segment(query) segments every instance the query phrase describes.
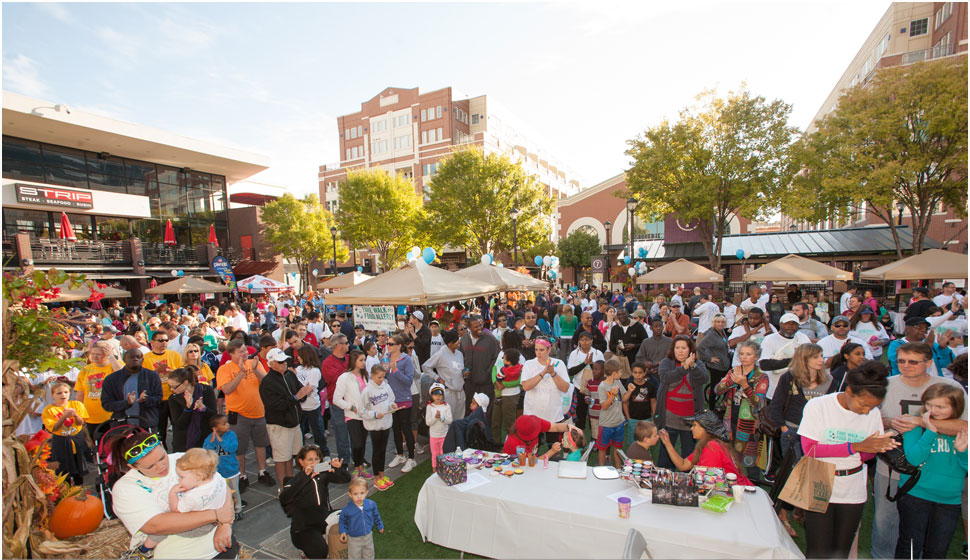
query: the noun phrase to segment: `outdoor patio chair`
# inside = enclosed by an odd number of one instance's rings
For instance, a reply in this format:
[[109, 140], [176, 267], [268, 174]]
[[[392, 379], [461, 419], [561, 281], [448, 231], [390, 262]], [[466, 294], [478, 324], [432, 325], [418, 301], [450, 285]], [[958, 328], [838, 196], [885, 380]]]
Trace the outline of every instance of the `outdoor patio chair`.
[[640, 560], [645, 553], [648, 558], [653, 558], [650, 554], [647, 547], [647, 543], [644, 537], [638, 530], [631, 528], [629, 530], [623, 555], [624, 560]]

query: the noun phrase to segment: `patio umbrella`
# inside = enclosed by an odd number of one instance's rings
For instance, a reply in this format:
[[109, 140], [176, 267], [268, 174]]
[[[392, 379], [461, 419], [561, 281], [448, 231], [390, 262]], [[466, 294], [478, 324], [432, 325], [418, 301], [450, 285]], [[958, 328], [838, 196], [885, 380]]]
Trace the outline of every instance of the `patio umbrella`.
[[173, 226], [169, 218], [166, 222], [166, 226], [164, 236], [164, 244], [172, 246], [176, 245], [176, 240]]
[[427, 305], [477, 297], [501, 291], [499, 287], [460, 276], [455, 273], [414, 261], [378, 276], [359, 285], [343, 289], [336, 293], [327, 295], [325, 299], [327, 304], [380, 305]]
[[790, 254], [744, 275], [745, 281], [802, 282], [815, 282], [833, 280], [852, 280], [852, 272], [843, 270], [794, 254]]
[[97, 288], [95, 283], [90, 281], [75, 288], [70, 287], [69, 281], [57, 286], [60, 289], [58, 297], [48, 301], [55, 302], [82, 301], [87, 300], [91, 297], [92, 289], [97, 291], [103, 293], [105, 298], [114, 299], [119, 299], [131, 297], [131, 293], [129, 291], [111, 287]]
[[684, 259], [679, 259], [673, 262], [663, 265], [644, 275], [637, 278], [636, 283], [641, 284], [691, 283], [716, 282], [723, 282], [723, 276], [707, 268]]
[[321, 283], [316, 286], [317, 289], [339, 289], [346, 288], [360, 284], [375, 277], [355, 271], [353, 273], [336, 276]]
[[230, 288], [224, 285], [199, 278], [186, 276], [181, 278], [176, 279], [146, 290], [147, 294], [180, 294], [219, 293], [229, 292]]
[[219, 245], [214, 226], [214, 224], [210, 224], [210, 226], [208, 242], [213, 244], [217, 246]]
[[260, 275], [255, 275], [238, 281], [237, 285], [240, 291], [252, 293], [265, 293], [282, 291], [290, 288], [288, 285]]
[[905, 258], [861, 273], [861, 278], [866, 279], [885, 281], [896, 280], [951, 279], [968, 278], [967, 255], [936, 249], [930, 249], [922, 253]]
[[75, 233], [67, 215], [64, 211], [61, 215], [60, 226], [60, 239], [73, 241], [77, 240]]
[[549, 283], [534, 278], [529, 275], [513, 270], [488, 264], [481, 263], [455, 272], [457, 274], [467, 278], [487, 283], [495, 284], [501, 291], [541, 291], [549, 289]]

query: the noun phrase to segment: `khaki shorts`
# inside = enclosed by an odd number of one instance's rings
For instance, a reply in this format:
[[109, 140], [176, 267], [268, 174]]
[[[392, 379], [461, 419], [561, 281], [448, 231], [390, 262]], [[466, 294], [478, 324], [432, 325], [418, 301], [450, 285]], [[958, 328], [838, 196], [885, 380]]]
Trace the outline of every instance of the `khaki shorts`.
[[275, 462], [280, 463], [292, 460], [298, 453], [303, 445], [303, 440], [302, 433], [299, 427], [288, 428], [279, 425], [267, 424], [267, 429], [272, 450], [272, 457]]

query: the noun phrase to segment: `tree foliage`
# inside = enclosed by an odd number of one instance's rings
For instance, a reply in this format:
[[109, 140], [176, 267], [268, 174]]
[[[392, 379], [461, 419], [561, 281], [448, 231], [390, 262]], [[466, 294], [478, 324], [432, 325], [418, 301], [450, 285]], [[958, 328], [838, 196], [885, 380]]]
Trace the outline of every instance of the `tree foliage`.
[[443, 160], [429, 186], [430, 192], [425, 207], [430, 223], [435, 225], [434, 237], [440, 244], [464, 247], [477, 259], [481, 254], [512, 250], [513, 245], [512, 209], [518, 209], [517, 237], [518, 247], [531, 247], [549, 236], [548, 218], [552, 210], [552, 201], [542, 185], [505, 155], [485, 154], [479, 149], [472, 148], [458, 151]]
[[[331, 214], [322, 207], [317, 196], [310, 194], [300, 201], [288, 192], [280, 198], [263, 206], [261, 217], [264, 236], [270, 245], [285, 258], [293, 260], [299, 269], [301, 277], [301, 290], [306, 291], [309, 287], [308, 283], [312, 276], [310, 268], [312, 261], [328, 261], [333, 258], [334, 244], [330, 229], [335, 223]], [[338, 233], [336, 248], [338, 262], [349, 258], [349, 252]]]
[[900, 258], [902, 253], [893, 215], [899, 201], [912, 213], [913, 253], [921, 253], [931, 218], [940, 203], [953, 208], [959, 216], [966, 216], [967, 186], [968, 78], [966, 57], [959, 57], [959, 61], [944, 60], [878, 70], [871, 82], [847, 90], [835, 110], [819, 121], [816, 131], [797, 145], [794, 151], [796, 160], [803, 170], [795, 179], [784, 200], [785, 212], [797, 219], [819, 221], [834, 218], [845, 220], [862, 211], [867, 211], [890, 225]]
[[584, 230], [580, 229], [574, 231], [564, 238], [559, 240], [558, 247], [560, 262], [561, 266], [574, 268], [574, 278], [578, 280], [580, 270], [591, 265], [591, 259], [603, 252], [598, 235]]
[[406, 253], [414, 245], [424, 247], [431, 237], [424, 226], [424, 214], [420, 197], [415, 191], [412, 182], [400, 175], [393, 176], [382, 170], [375, 169], [349, 172], [347, 181], [340, 186], [341, 200], [336, 217], [342, 236], [357, 247], [369, 246], [379, 252], [381, 265], [385, 271], [404, 262]]
[[786, 123], [792, 107], [779, 100], [768, 102], [763, 96], [754, 96], [742, 86], [742, 90], [720, 98], [710, 91], [701, 94], [695, 106], [681, 111], [678, 122], [665, 121], [628, 142], [627, 154], [633, 158], [631, 169], [626, 173], [629, 190], [640, 202], [635, 213], [647, 220], [661, 220], [671, 212], [685, 223], [696, 220], [703, 245], [713, 271], [720, 268], [722, 236], [733, 216], [762, 219], [773, 209], [775, 196], [790, 179], [790, 147], [795, 130]]

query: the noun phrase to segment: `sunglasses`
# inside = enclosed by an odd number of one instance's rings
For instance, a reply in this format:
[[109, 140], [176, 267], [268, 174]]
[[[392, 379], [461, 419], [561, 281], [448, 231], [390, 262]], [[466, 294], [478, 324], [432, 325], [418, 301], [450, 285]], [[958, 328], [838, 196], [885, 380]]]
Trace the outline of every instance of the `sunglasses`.
[[166, 343], [170, 340], [168, 339], [153, 339], [152, 342]]
[[198, 353], [201, 351], [197, 350], [188, 350], [187, 353]]
[[916, 366], [927, 361], [928, 360], [910, 360], [898, 359], [897, 362], [898, 365], [905, 365]]
[[152, 434], [141, 443], [133, 447], [124, 453], [124, 458], [128, 464], [133, 464], [149, 453], [149, 452], [160, 444], [159, 438], [156, 434]]

